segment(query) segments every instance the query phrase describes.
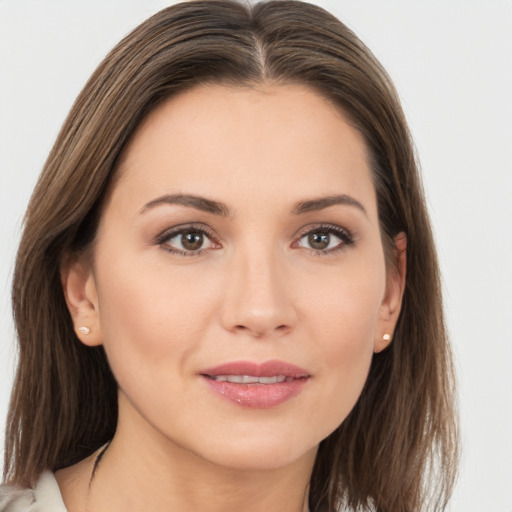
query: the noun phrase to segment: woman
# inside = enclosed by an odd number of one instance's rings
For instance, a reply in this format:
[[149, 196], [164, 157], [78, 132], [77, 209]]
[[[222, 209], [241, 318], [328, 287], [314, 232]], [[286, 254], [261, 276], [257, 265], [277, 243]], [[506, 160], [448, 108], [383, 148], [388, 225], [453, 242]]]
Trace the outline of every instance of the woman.
[[14, 277], [13, 300], [21, 353], [7, 428], [2, 510], [219, 510], [314, 511], [338, 509], [392, 511], [443, 510], [453, 483], [457, 451], [451, 360], [444, 328], [436, 255], [407, 126], [391, 81], [370, 52], [343, 24], [317, 6], [280, 0], [248, 7], [232, 1], [195, 1], [166, 8], [135, 29], [108, 55], [81, 92], [55, 144], [29, 204]]

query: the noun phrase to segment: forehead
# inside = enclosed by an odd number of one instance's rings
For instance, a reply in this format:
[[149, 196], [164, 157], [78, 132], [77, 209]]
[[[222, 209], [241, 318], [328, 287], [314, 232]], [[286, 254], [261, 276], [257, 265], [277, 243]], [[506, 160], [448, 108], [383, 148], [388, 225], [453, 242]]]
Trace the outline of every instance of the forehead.
[[342, 110], [324, 97], [306, 86], [292, 85], [261, 84], [253, 87], [228, 87], [217, 85], [198, 86], [166, 101], [158, 107], [142, 122], [122, 155], [118, 169], [119, 180], [116, 186], [128, 188], [143, 200], [162, 193], [185, 192], [208, 196], [235, 196], [239, 199], [251, 201], [257, 193], [282, 202], [297, 200], [297, 196], [308, 196], [350, 193], [370, 202], [374, 195], [365, 143], [360, 133], [349, 124]]

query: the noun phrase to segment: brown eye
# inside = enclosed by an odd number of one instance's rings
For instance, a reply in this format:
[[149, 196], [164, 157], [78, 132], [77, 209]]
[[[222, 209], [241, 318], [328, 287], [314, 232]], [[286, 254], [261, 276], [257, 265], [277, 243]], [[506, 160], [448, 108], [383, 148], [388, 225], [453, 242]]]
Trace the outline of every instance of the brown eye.
[[158, 244], [170, 252], [185, 255], [194, 255], [199, 254], [203, 251], [209, 249], [218, 248], [218, 245], [207, 233], [200, 229], [189, 227], [191, 228], [185, 228], [177, 229], [169, 233], [164, 233], [158, 240]]
[[203, 233], [197, 232], [189, 232], [181, 234], [181, 244], [183, 249], [191, 251], [196, 251], [202, 248], [204, 241], [204, 237]]
[[330, 242], [331, 238], [331, 234], [327, 232], [323, 232], [319, 231], [320, 232], [313, 232], [307, 235], [308, 239], [309, 246], [313, 249], [318, 250], [323, 250], [329, 247]]
[[311, 250], [317, 253], [333, 253], [337, 250], [342, 249], [353, 244], [354, 242], [352, 235], [343, 227], [334, 225], [326, 225], [314, 228], [303, 234], [292, 246]]

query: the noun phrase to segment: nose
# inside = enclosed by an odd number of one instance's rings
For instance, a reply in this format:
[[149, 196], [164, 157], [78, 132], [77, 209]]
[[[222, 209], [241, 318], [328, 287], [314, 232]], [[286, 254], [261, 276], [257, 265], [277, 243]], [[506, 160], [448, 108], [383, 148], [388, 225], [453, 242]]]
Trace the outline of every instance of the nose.
[[222, 321], [224, 328], [231, 332], [256, 338], [275, 338], [283, 336], [291, 332], [295, 327], [297, 320], [297, 315], [291, 295], [291, 284], [285, 264], [276, 252], [270, 250], [244, 251], [234, 256], [227, 272], [225, 295], [222, 311]]

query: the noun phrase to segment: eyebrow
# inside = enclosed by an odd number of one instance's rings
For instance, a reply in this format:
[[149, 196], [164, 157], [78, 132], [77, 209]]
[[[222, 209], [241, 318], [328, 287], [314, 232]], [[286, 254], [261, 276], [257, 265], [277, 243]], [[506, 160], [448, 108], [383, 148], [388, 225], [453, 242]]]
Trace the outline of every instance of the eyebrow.
[[[151, 201], [144, 205], [140, 212], [142, 214], [157, 206], [166, 204], [173, 205], [179, 205], [192, 208], [219, 216], [229, 216], [229, 209], [224, 203], [198, 196], [187, 194], [173, 194], [162, 196]], [[363, 205], [353, 197], [345, 194], [339, 195], [332, 195], [299, 202], [292, 208], [292, 214], [299, 215], [321, 210], [336, 205], [345, 205], [355, 207], [367, 215], [367, 213]]]
[[355, 207], [367, 215], [367, 213], [363, 205], [353, 197], [345, 194], [339, 195], [332, 195], [299, 202], [293, 207], [292, 212], [293, 214], [298, 215], [321, 210], [336, 205], [343, 205]]
[[171, 195], [165, 195], [151, 201], [144, 205], [140, 212], [142, 214], [157, 206], [166, 204], [173, 205], [179, 205], [192, 208], [216, 215], [225, 216], [229, 216], [229, 208], [224, 203], [208, 199], [203, 197], [186, 194], [173, 194]]

